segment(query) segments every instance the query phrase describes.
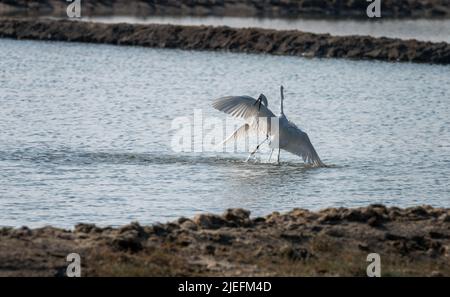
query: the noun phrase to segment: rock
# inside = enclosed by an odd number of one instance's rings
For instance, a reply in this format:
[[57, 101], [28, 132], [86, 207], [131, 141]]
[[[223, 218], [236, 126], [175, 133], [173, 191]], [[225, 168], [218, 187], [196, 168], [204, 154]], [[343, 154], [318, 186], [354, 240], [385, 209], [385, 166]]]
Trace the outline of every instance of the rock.
[[340, 216], [340, 219], [345, 220], [352, 222], [357, 222], [366, 223], [373, 227], [377, 227], [381, 226], [383, 222], [389, 220], [388, 212], [385, 206], [379, 205], [372, 205], [365, 208], [349, 209], [343, 210]]
[[366, 222], [371, 215], [372, 214], [368, 214], [360, 209], [347, 209], [340, 217], [340, 218], [348, 221], [361, 222]]
[[11, 227], [1, 227], [0, 230], [0, 236], [6, 236], [10, 234], [14, 229]]
[[450, 214], [446, 213], [448, 214], [443, 214], [439, 217], [439, 221], [440, 220], [444, 222], [450, 222]]
[[441, 232], [434, 231], [430, 231], [429, 234], [432, 239], [442, 239], [449, 238], [449, 236], [445, 234], [444, 234]]
[[422, 206], [418, 206], [416, 207], [410, 208], [406, 210], [407, 215], [411, 217], [421, 217], [425, 218], [429, 216], [428, 212], [426, 208]]
[[393, 234], [394, 233], [386, 232], [384, 238], [387, 240], [394, 241], [403, 240], [407, 239], [404, 236]]
[[217, 215], [211, 214], [199, 214], [194, 217], [193, 222], [198, 226], [203, 229], [216, 229], [227, 226], [227, 221], [225, 220], [221, 217]]
[[174, 223], [170, 222], [166, 224], [164, 224], [164, 228], [165, 228], [167, 232], [171, 233], [175, 233], [180, 229], [180, 225], [178, 223]]
[[21, 227], [22, 228], [12, 230], [12, 232], [10, 234], [11, 237], [19, 238], [28, 237], [32, 235], [32, 230], [25, 226]]
[[444, 275], [439, 271], [432, 271], [430, 275], [428, 276], [433, 277], [444, 277]]
[[379, 209], [386, 213], [388, 209], [387, 208], [385, 205], [381, 204], [373, 204], [369, 205], [369, 208], [375, 209]]
[[379, 204], [375, 204], [371, 205], [367, 208], [370, 209], [375, 213], [377, 217], [383, 218], [385, 220], [389, 219], [389, 210], [386, 206]]
[[223, 215], [222, 217], [227, 221], [229, 225], [238, 227], [241, 226], [245, 227], [249, 226], [253, 223], [250, 219], [250, 211], [238, 208], [239, 209], [227, 209]]
[[120, 251], [126, 251], [137, 252], [143, 249], [142, 240], [135, 234], [132, 233], [128, 233], [124, 235], [121, 235], [113, 239], [112, 243], [113, 247], [114, 247]]
[[[143, 243], [149, 238], [149, 234], [137, 221], [132, 223], [124, 226], [118, 229], [117, 232], [118, 234], [113, 236], [112, 243], [112, 247], [120, 251], [131, 252], [138, 252], [143, 249]], [[153, 228], [159, 229], [156, 224], [151, 230], [155, 234], [155, 229]]]
[[187, 220], [183, 222], [180, 226], [181, 229], [188, 230], [194, 230], [194, 231], [198, 229], [198, 226], [191, 220]]
[[319, 222], [322, 223], [327, 223], [331, 224], [336, 223], [342, 219], [340, 211], [337, 209], [326, 209], [326, 210], [319, 212], [322, 214], [318, 219]]
[[254, 224], [262, 223], [266, 222], [266, 219], [262, 217], [256, 217], [258, 218], [254, 218], [253, 221]]
[[344, 237], [345, 234], [344, 233], [341, 229], [337, 228], [334, 228], [330, 229], [324, 232], [326, 234], [332, 237], [334, 237], [339, 238]]
[[75, 226], [75, 228], [74, 232], [77, 233], [85, 233], [87, 234], [93, 232], [97, 232], [99, 228], [94, 224], [88, 224], [80, 223]]
[[312, 256], [308, 250], [304, 248], [294, 248], [293, 246], [287, 245], [280, 248], [280, 254], [285, 257], [293, 261], [304, 260], [311, 257]]
[[374, 227], [378, 227], [382, 226], [382, 221], [379, 217], [375, 216], [372, 217], [368, 219], [370, 220], [367, 221], [368, 225]]
[[281, 234], [279, 236], [284, 239], [291, 241], [289, 242], [294, 242], [299, 243], [304, 241], [310, 237], [297, 230], [294, 231], [287, 231], [281, 232]]
[[280, 217], [280, 213], [276, 211], [272, 213], [265, 218], [267, 223], [272, 224], [272, 223], [276, 223], [279, 219]]
[[167, 235], [168, 231], [164, 225], [160, 224], [156, 224], [151, 227], [151, 232], [156, 235], [159, 236]]
[[227, 209], [223, 215], [223, 217], [227, 220], [234, 221], [245, 220], [249, 219], [250, 215], [250, 211], [244, 209], [238, 208], [234, 209]]
[[359, 249], [363, 251], [369, 251], [369, 248], [367, 244], [363, 243], [359, 243], [358, 246]]
[[214, 233], [209, 232], [204, 234], [205, 238], [209, 241], [220, 244], [225, 245], [229, 245], [233, 243], [234, 237], [230, 234], [218, 232], [214, 232]]
[[309, 210], [305, 209], [296, 208], [287, 214], [289, 214], [291, 216], [299, 218], [306, 218], [311, 216], [312, 215], [313, 215]]
[[147, 232], [145, 232], [144, 228], [137, 223], [138, 222], [134, 222], [130, 224], [122, 227], [118, 229], [118, 235], [114, 238], [112, 242], [113, 246], [119, 250], [124, 251], [138, 252], [143, 249], [143, 243], [149, 236]]
[[430, 245], [430, 243], [428, 239], [423, 236], [418, 235], [410, 238], [410, 242], [411, 240], [415, 249], [426, 250]]
[[189, 221], [191, 220], [185, 217], [181, 217], [176, 220], [176, 224], [181, 225], [185, 222], [188, 221]]
[[392, 208], [388, 210], [388, 216], [390, 220], [395, 220], [401, 216], [402, 215], [400, 211], [400, 209], [396, 208]]
[[317, 233], [323, 230], [323, 227], [315, 225], [311, 227], [311, 231], [312, 231], [316, 233]]
[[189, 246], [192, 242], [190, 237], [185, 235], [180, 235], [174, 238], [174, 239], [180, 246], [185, 247]]
[[145, 232], [144, 228], [137, 222], [133, 222], [130, 224], [122, 227], [118, 230], [120, 234], [122, 234], [135, 233], [138, 237], [146, 239], [148, 236], [147, 232]]
[[206, 253], [209, 255], [213, 255], [215, 254], [215, 250], [216, 250], [215, 246], [211, 245], [206, 245], [205, 248]]

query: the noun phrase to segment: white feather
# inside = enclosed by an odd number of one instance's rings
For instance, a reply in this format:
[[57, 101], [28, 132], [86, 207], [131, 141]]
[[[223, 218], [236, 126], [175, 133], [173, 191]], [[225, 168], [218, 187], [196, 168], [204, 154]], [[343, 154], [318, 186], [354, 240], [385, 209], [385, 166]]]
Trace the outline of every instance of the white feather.
[[[326, 166], [320, 159], [307, 134], [301, 130], [293, 123], [287, 120], [283, 112], [283, 99], [284, 101], [283, 87], [281, 87], [281, 115], [277, 117], [279, 122], [279, 129], [272, 132], [272, 123], [271, 119], [275, 116], [271, 110], [267, 108], [267, 101], [265, 101], [266, 105], [260, 103], [254, 98], [247, 96], [232, 96], [220, 98], [214, 101], [212, 106], [217, 109], [238, 118], [244, 118], [247, 123], [242, 126], [223, 142], [224, 144], [231, 139], [237, 139], [244, 135], [247, 135], [251, 130], [269, 136], [271, 140], [270, 147], [275, 148], [282, 149], [301, 157], [305, 163], [319, 167]], [[263, 122], [259, 118], [264, 118], [268, 120]], [[258, 147], [251, 155], [258, 151]], [[272, 141], [277, 138], [278, 136], [278, 141]]]
[[[315, 166], [321, 167], [325, 165], [320, 159], [317, 153], [310, 140], [308, 135], [297, 127], [292, 122], [288, 121], [285, 129], [280, 129], [280, 148], [281, 148], [291, 153], [301, 157], [305, 163]], [[282, 139], [287, 139], [290, 141], [282, 141]]]
[[275, 115], [263, 104], [257, 103], [257, 100], [249, 96], [229, 96], [227, 97], [219, 98], [212, 103], [213, 107], [218, 110], [226, 113], [238, 118], [243, 118], [247, 120], [254, 118], [263, 117], [274, 117]]

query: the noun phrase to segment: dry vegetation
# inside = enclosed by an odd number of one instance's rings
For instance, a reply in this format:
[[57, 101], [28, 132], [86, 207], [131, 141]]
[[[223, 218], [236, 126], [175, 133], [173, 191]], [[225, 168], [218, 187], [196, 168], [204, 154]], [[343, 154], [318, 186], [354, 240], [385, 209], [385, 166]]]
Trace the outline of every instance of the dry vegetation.
[[387, 208], [381, 205], [374, 205], [366, 208], [352, 209], [329, 209], [318, 212], [297, 209], [285, 214], [274, 213], [265, 217], [251, 219], [247, 211], [240, 209], [228, 210], [222, 215], [201, 214], [192, 219], [181, 218], [175, 222], [150, 226], [140, 226], [137, 222], [120, 228], [99, 228], [93, 225], [81, 224], [71, 231], [49, 227], [32, 230], [27, 228], [13, 229], [4, 228], [0, 232], [0, 275], [5, 276], [64, 276], [67, 264], [65, 257], [72, 252], [80, 253], [82, 260], [82, 276], [366, 276], [367, 253], [375, 252], [381, 255], [383, 276], [450, 276], [449, 248], [450, 244], [450, 210], [427, 207], [418, 207], [405, 209]]

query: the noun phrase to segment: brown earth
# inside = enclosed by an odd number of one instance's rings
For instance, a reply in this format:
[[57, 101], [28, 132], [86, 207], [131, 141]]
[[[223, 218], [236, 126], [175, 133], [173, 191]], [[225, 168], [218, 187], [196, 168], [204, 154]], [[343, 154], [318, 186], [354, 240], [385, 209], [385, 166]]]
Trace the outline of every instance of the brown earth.
[[[369, 3], [365, 0], [183, 0], [107, 0], [97, 1], [91, 0], [82, 0], [82, 15], [190, 15], [245, 16], [276, 17], [366, 17], [366, 9]], [[382, 17], [450, 17], [450, 0], [382, 0]], [[0, 0], [0, 14], [7, 15], [15, 14], [24, 15], [65, 15], [67, 2], [60, 0]]]
[[88, 224], [78, 224], [73, 231], [49, 227], [30, 230], [25, 227], [17, 229], [6, 228], [0, 229], [0, 276], [64, 276], [67, 267], [66, 256], [73, 252], [81, 254], [82, 276], [365, 276], [368, 263], [366, 259], [369, 253], [380, 254], [382, 276], [450, 276], [450, 209], [425, 206], [402, 209], [394, 207], [388, 208], [382, 205], [373, 205], [355, 209], [333, 208], [315, 212], [297, 208], [285, 214], [275, 212], [265, 217], [250, 218], [248, 211], [240, 209], [228, 209], [223, 215], [201, 214], [192, 219], [182, 218], [170, 223], [145, 226], [134, 223], [118, 228], [102, 228]]
[[446, 64], [450, 64], [450, 44], [443, 42], [437, 43], [387, 38], [377, 38], [366, 36], [332, 36], [328, 34], [315, 34], [292, 30], [288, 31], [282, 31], [254, 28], [247, 28], [243, 29], [224, 27], [167, 25], [151, 24], [147, 25], [129, 24], [107, 24], [60, 20], [8, 19], [0, 19], [0, 37], [6, 38], [103, 43], [122, 45], [133, 45], [162, 48], [176, 48], [188, 50], [224, 50], [233, 52], [258, 53], [312, 57], [367, 59]]

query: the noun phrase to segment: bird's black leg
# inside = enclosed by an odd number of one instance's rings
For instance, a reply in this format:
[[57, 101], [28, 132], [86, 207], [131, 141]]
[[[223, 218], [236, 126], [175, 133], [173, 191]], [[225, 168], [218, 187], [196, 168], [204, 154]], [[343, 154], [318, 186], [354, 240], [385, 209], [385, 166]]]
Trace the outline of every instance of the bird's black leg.
[[248, 162], [253, 155], [256, 154], [257, 151], [259, 150], [260, 146], [264, 144], [268, 139], [268, 136], [264, 141], [257, 145], [257, 146], [254, 151], [252, 151], [245, 162]]

